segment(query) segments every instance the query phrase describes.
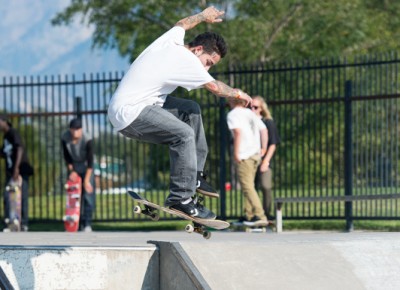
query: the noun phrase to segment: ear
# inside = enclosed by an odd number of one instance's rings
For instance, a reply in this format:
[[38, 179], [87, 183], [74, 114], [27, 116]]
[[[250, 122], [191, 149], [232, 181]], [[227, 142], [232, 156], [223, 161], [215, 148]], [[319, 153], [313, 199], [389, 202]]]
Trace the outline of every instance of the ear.
[[203, 52], [203, 47], [204, 46], [201, 45], [193, 47], [193, 53], [197, 56], [201, 55]]

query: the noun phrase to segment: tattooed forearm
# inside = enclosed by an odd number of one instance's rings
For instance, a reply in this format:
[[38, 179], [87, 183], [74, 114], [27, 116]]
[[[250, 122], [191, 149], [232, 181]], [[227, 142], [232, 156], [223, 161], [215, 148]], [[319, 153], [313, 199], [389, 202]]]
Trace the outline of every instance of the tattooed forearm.
[[202, 12], [192, 16], [187, 17], [181, 20], [176, 23], [176, 26], [180, 26], [184, 28], [186, 30], [188, 30], [194, 27], [198, 24], [202, 22], [206, 22], [211, 23], [220, 22], [223, 20], [218, 17], [221, 17], [224, 13], [224, 11], [220, 11], [212, 6], [211, 6], [202, 11]]
[[216, 80], [215, 80], [211, 82], [210, 82], [205, 85], [205, 88], [214, 94], [218, 96], [225, 97], [236, 97], [238, 93], [238, 92], [236, 89], [232, 88], [229, 86], [220, 81]]
[[181, 20], [176, 23], [176, 26], [180, 26], [184, 28], [186, 30], [188, 30], [194, 27], [198, 24], [206, 20], [203, 14], [204, 13], [200, 13], [195, 15], [187, 17]]

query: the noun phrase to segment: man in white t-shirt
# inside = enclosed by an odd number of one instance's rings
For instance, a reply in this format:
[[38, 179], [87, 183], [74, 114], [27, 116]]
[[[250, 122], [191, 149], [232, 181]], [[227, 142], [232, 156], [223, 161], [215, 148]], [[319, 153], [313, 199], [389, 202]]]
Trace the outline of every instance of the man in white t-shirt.
[[239, 181], [243, 194], [245, 198], [244, 207], [245, 216], [238, 221], [248, 225], [267, 225], [268, 223], [262, 204], [255, 187], [255, 178], [257, 170], [261, 160], [261, 156], [264, 155], [268, 141], [268, 133], [265, 125], [256, 114], [246, 107], [246, 102], [236, 99], [232, 99], [228, 102], [232, 110], [227, 115], [227, 119], [228, 127], [231, 131], [233, 136], [233, 155], [236, 166]]
[[203, 206], [198, 204], [194, 197], [196, 190], [206, 195], [218, 197], [217, 193], [205, 180], [203, 171], [208, 151], [199, 104], [192, 101], [173, 97], [169, 95], [179, 86], [190, 90], [203, 87], [217, 96], [243, 99], [247, 103], [251, 103], [251, 97], [239, 89], [234, 89], [223, 83], [214, 79], [208, 72], [211, 67], [217, 64], [227, 51], [226, 45], [223, 38], [217, 34], [208, 32], [199, 35], [191, 42], [185, 45], [184, 41], [185, 31], [190, 29], [203, 22], [212, 23], [222, 22], [220, 18], [224, 13], [213, 7], [209, 7], [200, 13], [185, 18], [177, 22], [175, 26], [161, 36], [145, 49], [133, 63], [121, 81], [109, 104], [108, 116], [114, 128], [126, 137], [157, 144], [165, 144], [169, 146], [170, 158], [170, 193], [165, 202], [166, 206], [199, 218], [214, 219], [216, 215]]

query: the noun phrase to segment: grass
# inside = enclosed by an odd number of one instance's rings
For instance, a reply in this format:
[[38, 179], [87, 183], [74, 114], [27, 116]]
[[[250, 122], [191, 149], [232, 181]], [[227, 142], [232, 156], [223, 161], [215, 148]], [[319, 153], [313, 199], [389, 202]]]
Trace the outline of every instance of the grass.
[[[120, 195], [100, 195], [96, 197], [96, 212], [95, 219], [108, 220], [128, 220], [124, 222], [95, 222], [92, 228], [96, 231], [167, 231], [180, 230], [186, 225], [185, 221], [165, 220], [157, 222], [150, 221], [146, 217], [134, 215], [132, 211], [134, 201], [125, 194]], [[337, 203], [285, 204], [283, 210], [284, 230], [316, 230], [341, 231], [345, 229], [345, 220], [323, 220], [324, 216], [344, 216], [344, 202]], [[63, 224], [61, 220], [64, 213], [65, 201], [65, 196], [57, 195], [31, 196], [29, 200], [30, 212], [30, 218], [37, 221], [30, 223], [30, 231], [64, 231]], [[385, 216], [399, 218], [399, 200], [392, 201], [362, 201], [353, 203], [353, 215], [361, 217], [369, 216], [374, 217]], [[386, 231], [400, 231], [400, 221], [386, 221], [356, 220], [353, 227], [357, 230]], [[243, 196], [240, 191], [227, 191], [226, 204], [228, 216], [241, 216]], [[152, 191], [146, 193], [145, 197], [157, 203], [162, 203], [166, 195], [165, 191]], [[206, 206], [218, 213], [220, 199], [207, 199]], [[319, 216], [321, 220], [289, 220], [285, 218], [298, 216], [311, 217]], [[328, 192], [317, 192], [311, 191], [301, 194], [305, 196], [321, 196], [328, 195]], [[274, 191], [279, 196], [296, 196], [295, 192], [289, 191]], [[169, 219], [171, 215], [160, 213], [162, 219]], [[377, 194], [384, 193], [384, 189], [378, 190]], [[45, 219], [54, 220], [60, 220], [55, 222], [45, 221]]]
[[[94, 222], [92, 226], [95, 231], [107, 231], [109, 232], [116, 231], [179, 231], [183, 230], [188, 221], [160, 221], [156, 222], [144, 220], [142, 221], [120, 222]], [[284, 220], [284, 231], [345, 231], [345, 221], [335, 220]], [[368, 231], [391, 232], [400, 232], [400, 221], [354, 221], [354, 229], [358, 231]], [[63, 222], [32, 222], [29, 227], [29, 231], [55, 231], [64, 232]]]

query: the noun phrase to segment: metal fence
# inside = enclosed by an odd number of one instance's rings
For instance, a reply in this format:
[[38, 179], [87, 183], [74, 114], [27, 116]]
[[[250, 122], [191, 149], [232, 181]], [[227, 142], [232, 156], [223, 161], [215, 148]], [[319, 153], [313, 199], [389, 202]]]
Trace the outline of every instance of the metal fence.
[[[235, 87], [241, 88], [251, 94], [264, 96], [271, 110], [282, 141], [272, 162], [274, 195], [282, 197], [302, 197], [399, 193], [399, 101], [398, 70], [400, 61], [395, 53], [382, 55], [364, 56], [349, 61], [344, 59], [261, 64], [252, 66], [239, 66], [229, 71], [213, 73], [215, 77]], [[35, 174], [30, 180], [29, 216], [31, 220], [61, 220], [64, 212], [65, 202], [64, 184], [67, 174], [62, 155], [60, 136], [73, 116], [81, 116], [84, 122], [84, 128], [94, 139], [95, 152], [96, 206], [94, 220], [99, 221], [122, 221], [143, 219], [132, 214], [132, 202], [126, 193], [126, 189], [133, 189], [143, 193], [147, 198], [162, 204], [168, 192], [169, 172], [168, 147], [142, 143], [127, 139], [114, 132], [106, 117], [106, 106], [123, 74], [123, 72], [82, 75], [78, 80], [75, 76], [27, 77], [5, 77], [0, 84], [0, 110], [6, 112], [23, 137]], [[224, 218], [236, 218], [243, 215], [243, 197], [240, 191], [231, 157], [231, 137], [226, 124], [227, 107], [224, 100], [214, 96], [204, 90], [196, 90], [188, 93], [178, 89], [173, 95], [195, 99], [201, 106], [209, 148], [209, 157], [206, 167], [212, 184], [220, 190], [221, 199], [207, 199], [206, 204]], [[330, 203], [291, 204], [285, 206], [285, 218], [298, 219], [344, 219], [346, 212], [344, 203]], [[353, 202], [352, 214], [355, 219], [399, 219], [397, 199]], [[4, 166], [0, 168], [0, 187], [4, 186]], [[174, 218], [168, 215], [161, 215], [165, 219]]]

